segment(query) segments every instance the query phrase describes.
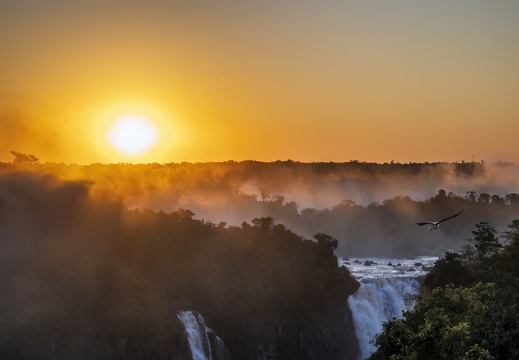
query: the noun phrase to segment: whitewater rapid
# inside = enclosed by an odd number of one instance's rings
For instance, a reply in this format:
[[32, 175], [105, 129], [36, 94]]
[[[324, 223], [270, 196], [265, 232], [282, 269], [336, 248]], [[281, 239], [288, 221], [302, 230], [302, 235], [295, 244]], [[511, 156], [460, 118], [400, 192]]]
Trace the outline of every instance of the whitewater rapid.
[[438, 258], [434, 257], [418, 257], [413, 259], [364, 258], [345, 260], [340, 260], [340, 264], [347, 267], [355, 278], [360, 281], [361, 285], [357, 292], [348, 298], [348, 303], [351, 310], [356, 334], [358, 340], [360, 352], [360, 359], [367, 359], [376, 349], [372, 342], [376, 334], [382, 332], [382, 324], [390, 319], [401, 318], [404, 311], [412, 309], [416, 303], [419, 286], [418, 277], [426, 274]]

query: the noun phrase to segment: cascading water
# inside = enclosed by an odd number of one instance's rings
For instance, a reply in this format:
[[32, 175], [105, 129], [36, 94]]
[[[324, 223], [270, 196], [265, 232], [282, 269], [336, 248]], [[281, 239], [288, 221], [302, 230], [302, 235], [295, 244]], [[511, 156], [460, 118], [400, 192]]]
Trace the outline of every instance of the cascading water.
[[380, 278], [372, 279], [369, 278], [361, 280], [361, 285], [358, 291], [347, 299], [351, 310], [362, 359], [366, 358], [377, 349], [371, 342], [374, 338], [376, 334], [381, 332], [382, 328], [382, 323], [394, 318], [401, 318], [403, 311], [411, 308], [414, 304], [414, 298], [417, 294], [418, 284], [417, 280], [413, 278]]
[[192, 360], [226, 360], [230, 359], [228, 352], [222, 339], [215, 334], [213, 330], [206, 326], [203, 316], [193, 311], [182, 311], [177, 316], [184, 326], [186, 331], [189, 346], [192, 356]]
[[187, 335], [189, 345], [192, 355], [192, 360], [211, 360], [212, 358], [211, 350], [205, 322], [202, 316], [191, 311], [182, 311], [177, 316], [184, 325]]
[[361, 285], [357, 292], [348, 298], [348, 303], [352, 314], [355, 330], [359, 345], [361, 359], [366, 359], [377, 349], [372, 342], [376, 334], [382, 332], [382, 323], [394, 318], [401, 318], [403, 311], [410, 310], [415, 305], [418, 292], [419, 284], [417, 277], [427, 273], [427, 268], [432, 265], [437, 258], [433, 257], [424, 258], [409, 260], [401, 260], [379, 259], [375, 261], [368, 261], [344, 262], [343, 265], [347, 266], [355, 277], [360, 281]]

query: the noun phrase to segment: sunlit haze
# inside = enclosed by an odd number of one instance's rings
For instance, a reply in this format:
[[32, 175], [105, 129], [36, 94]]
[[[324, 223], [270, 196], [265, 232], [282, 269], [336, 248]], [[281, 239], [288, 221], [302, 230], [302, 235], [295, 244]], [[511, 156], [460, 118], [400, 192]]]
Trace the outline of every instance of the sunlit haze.
[[117, 119], [110, 127], [107, 136], [108, 143], [123, 154], [133, 155], [137, 155], [147, 151], [157, 143], [159, 136], [158, 130], [150, 120], [138, 115], [127, 115]]
[[[196, 162], [238, 160], [359, 161], [386, 162], [467, 161], [474, 160], [519, 162], [517, 135], [519, 131], [519, 2], [500, 0], [421, 1], [411, 0], [379, 1], [194, 1], [75, 1], [63, 0], [41, 1], [0, 1], [0, 161], [11, 161], [10, 150], [37, 155], [42, 161], [85, 164], [99, 162]], [[131, 113], [141, 119], [131, 125], [114, 116], [114, 108], [145, 108]]]

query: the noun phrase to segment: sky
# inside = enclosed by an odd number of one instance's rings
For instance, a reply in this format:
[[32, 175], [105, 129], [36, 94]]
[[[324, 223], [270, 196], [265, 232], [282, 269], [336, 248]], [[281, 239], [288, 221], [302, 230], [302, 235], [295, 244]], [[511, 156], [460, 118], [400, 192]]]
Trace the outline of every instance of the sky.
[[[85, 164], [116, 162], [198, 162], [234, 160], [359, 161], [375, 162], [496, 161], [519, 162], [519, 2], [515, 0], [357, 0], [267, 0], [261, 1], [167, 0], [0, 0], [0, 161], [12, 161], [11, 151], [33, 154], [42, 161]], [[113, 136], [115, 125], [128, 118], [139, 119], [153, 129], [122, 132]], [[129, 146], [141, 144], [130, 151], [116, 144], [119, 140]], [[146, 141], [139, 138], [145, 133], [154, 133]]]

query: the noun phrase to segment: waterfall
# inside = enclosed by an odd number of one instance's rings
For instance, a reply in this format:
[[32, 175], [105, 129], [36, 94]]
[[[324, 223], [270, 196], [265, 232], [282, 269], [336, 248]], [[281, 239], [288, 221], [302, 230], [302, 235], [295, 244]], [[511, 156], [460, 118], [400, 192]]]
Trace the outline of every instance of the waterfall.
[[192, 360], [227, 360], [231, 358], [222, 339], [215, 334], [213, 330], [206, 326], [205, 322], [201, 314], [191, 311], [182, 311], [177, 316], [179, 320], [183, 323], [187, 336], [189, 346], [192, 356]]
[[374, 338], [376, 334], [381, 332], [382, 328], [382, 323], [393, 318], [401, 318], [403, 311], [411, 309], [415, 305], [419, 284], [415, 277], [382, 277], [378, 278], [362, 278], [359, 290], [347, 299], [352, 313], [356, 335], [358, 339], [361, 354], [361, 358], [365, 359], [377, 349], [371, 342]]
[[177, 316], [184, 325], [187, 335], [189, 345], [192, 355], [192, 360], [212, 360], [211, 350], [205, 322], [202, 316], [191, 311], [182, 311]]

